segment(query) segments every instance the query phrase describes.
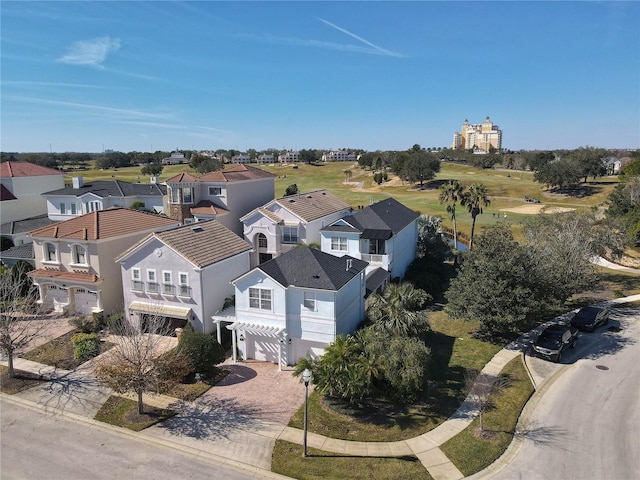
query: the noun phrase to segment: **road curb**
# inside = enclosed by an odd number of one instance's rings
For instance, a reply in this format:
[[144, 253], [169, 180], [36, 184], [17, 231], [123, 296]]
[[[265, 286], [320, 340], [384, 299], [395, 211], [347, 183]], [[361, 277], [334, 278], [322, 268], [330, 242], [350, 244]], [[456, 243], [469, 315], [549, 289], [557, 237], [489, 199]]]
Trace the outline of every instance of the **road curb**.
[[8, 394], [0, 392], [0, 400], [38, 412], [63, 417], [70, 421], [117, 435], [134, 439], [175, 451], [179, 451], [183, 455], [218, 466], [233, 469], [245, 474], [250, 473], [256, 478], [279, 480], [291, 480], [289, 477], [239, 461], [230, 459], [199, 449], [178, 444], [173, 442], [148, 435], [144, 431], [136, 432], [125, 428], [112, 425], [69, 412], [65, 412], [58, 409], [47, 409], [35, 402]]

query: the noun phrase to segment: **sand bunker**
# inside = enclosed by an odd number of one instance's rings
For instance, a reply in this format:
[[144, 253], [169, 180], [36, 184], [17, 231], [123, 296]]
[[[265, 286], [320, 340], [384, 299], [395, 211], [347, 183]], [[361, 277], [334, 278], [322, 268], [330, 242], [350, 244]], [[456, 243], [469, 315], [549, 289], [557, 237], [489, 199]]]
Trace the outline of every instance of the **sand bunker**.
[[522, 214], [535, 214], [544, 213], [548, 214], [569, 212], [576, 210], [573, 208], [571, 208], [552, 206], [547, 207], [547, 206], [543, 204], [528, 204], [517, 207], [500, 209], [501, 212], [506, 212]]

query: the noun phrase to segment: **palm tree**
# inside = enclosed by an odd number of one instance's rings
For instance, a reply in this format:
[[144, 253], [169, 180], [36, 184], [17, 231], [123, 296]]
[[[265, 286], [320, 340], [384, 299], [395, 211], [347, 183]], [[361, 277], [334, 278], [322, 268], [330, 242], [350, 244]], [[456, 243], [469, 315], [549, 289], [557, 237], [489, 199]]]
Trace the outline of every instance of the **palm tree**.
[[395, 284], [391, 282], [381, 294], [376, 294], [372, 296], [368, 314], [373, 323], [374, 329], [378, 331], [383, 331], [394, 335], [407, 336], [417, 334], [427, 326], [425, 317], [416, 311], [423, 306], [428, 297], [425, 291], [416, 288], [410, 283]]
[[454, 249], [457, 249], [457, 235], [456, 212], [456, 206], [458, 202], [462, 200], [464, 189], [463, 185], [458, 180], [450, 180], [448, 183], [441, 186], [441, 190], [439, 198], [441, 204], [443, 203], [447, 203], [446, 211], [450, 214], [453, 222], [453, 231]]
[[467, 206], [467, 208], [472, 217], [472, 225], [469, 246], [469, 250], [472, 250], [476, 219], [477, 215], [482, 213], [482, 209], [490, 204], [487, 188], [484, 184], [478, 183], [473, 183], [467, 187], [461, 200], [461, 205]]

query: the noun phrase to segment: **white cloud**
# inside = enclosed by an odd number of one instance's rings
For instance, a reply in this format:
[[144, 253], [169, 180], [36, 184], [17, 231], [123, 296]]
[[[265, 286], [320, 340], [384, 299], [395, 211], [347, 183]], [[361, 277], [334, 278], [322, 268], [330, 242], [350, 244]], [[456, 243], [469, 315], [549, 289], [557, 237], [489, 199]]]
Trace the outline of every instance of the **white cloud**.
[[105, 61], [108, 55], [117, 51], [120, 47], [122, 41], [118, 38], [113, 38], [106, 36], [88, 40], [79, 41], [72, 44], [65, 55], [58, 59], [59, 62], [75, 65], [87, 65], [102, 68]]

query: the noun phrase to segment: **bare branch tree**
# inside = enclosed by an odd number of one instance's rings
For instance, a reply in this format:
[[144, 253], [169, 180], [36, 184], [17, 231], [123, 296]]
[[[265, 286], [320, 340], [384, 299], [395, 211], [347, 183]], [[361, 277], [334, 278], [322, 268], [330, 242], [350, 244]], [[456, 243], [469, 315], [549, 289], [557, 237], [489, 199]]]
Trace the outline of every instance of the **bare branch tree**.
[[503, 375], [499, 376], [491, 375], [480, 373], [476, 371], [470, 371], [465, 374], [465, 383], [469, 391], [468, 397], [474, 404], [478, 410], [480, 426], [480, 431], [484, 433], [483, 414], [491, 405], [492, 396], [510, 385], [510, 378]]
[[0, 352], [7, 357], [9, 377], [15, 377], [14, 362], [14, 356], [18, 353], [35, 339], [45, 334], [50, 325], [51, 318], [45, 318], [43, 306], [37, 303], [38, 293], [26, 275], [30, 267], [25, 261], [10, 267], [1, 267], [0, 278]]
[[118, 393], [126, 393], [131, 392], [137, 394], [138, 413], [144, 413], [143, 395], [144, 391], [158, 391], [160, 386], [171, 383], [172, 379], [180, 379], [187, 374], [189, 370], [188, 360], [183, 354], [173, 353], [168, 356], [161, 356], [170, 348], [168, 335], [171, 331], [162, 315], [148, 315], [141, 324], [135, 324], [124, 318], [116, 325], [112, 325], [112, 332], [115, 336], [114, 342], [116, 345], [110, 353], [108, 362], [98, 367], [96, 373], [97, 379]]

